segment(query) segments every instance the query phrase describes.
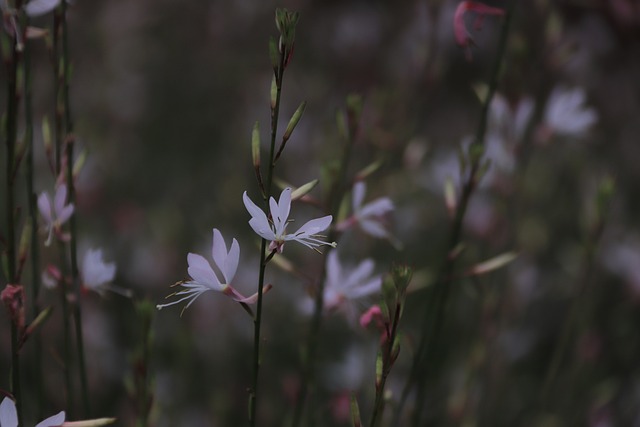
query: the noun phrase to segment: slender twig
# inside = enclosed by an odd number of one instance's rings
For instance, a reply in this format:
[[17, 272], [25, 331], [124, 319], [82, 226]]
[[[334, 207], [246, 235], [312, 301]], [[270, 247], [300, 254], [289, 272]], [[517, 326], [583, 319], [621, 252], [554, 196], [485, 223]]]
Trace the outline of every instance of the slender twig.
[[[411, 390], [417, 384], [416, 402], [411, 425], [416, 426], [420, 425], [421, 415], [429, 368], [432, 364], [432, 359], [435, 355], [436, 343], [441, 332], [445, 309], [448, 303], [450, 288], [444, 279], [451, 277], [455, 269], [457, 257], [452, 256], [454, 249], [459, 245], [462, 232], [462, 226], [469, 202], [476, 188], [482, 163], [482, 156], [471, 154], [471, 162], [467, 178], [464, 183], [457, 207], [443, 261], [428, 309], [424, 310], [425, 314], [422, 324], [422, 334], [404, 387], [394, 416], [395, 424], [399, 422], [405, 404]], [[478, 126], [470, 152], [477, 147], [483, 147], [488, 120], [488, 114], [491, 102], [496, 91], [503, 59], [506, 51], [508, 35], [516, 0], [512, 0], [509, 4], [502, 27], [496, 55], [491, 72], [488, 94], [483, 102]]]
[[[314, 298], [314, 308], [308, 336], [304, 352], [301, 383], [292, 420], [292, 427], [296, 427], [300, 425], [304, 414], [307, 398], [314, 381], [314, 372], [316, 361], [317, 350], [324, 307], [324, 285], [327, 268], [323, 267], [322, 272], [316, 286]], [[331, 215], [336, 218], [339, 210], [341, 201], [345, 193], [345, 183], [353, 145], [358, 131], [358, 118], [348, 110], [348, 134], [344, 146], [337, 178], [334, 182], [329, 198], [329, 204], [331, 208]], [[339, 233], [334, 226], [328, 234], [327, 241], [336, 241]], [[326, 266], [326, 258], [331, 248], [324, 251], [323, 266]]]
[[[256, 307], [256, 314], [254, 318], [254, 348], [252, 384], [249, 393], [249, 425], [253, 427], [256, 425], [258, 393], [258, 384], [260, 365], [260, 344], [264, 282], [267, 263], [267, 257], [266, 253], [267, 245], [267, 241], [263, 238], [261, 242], [259, 275], [258, 290], [258, 297]], [[267, 177], [264, 189], [264, 202], [267, 213], [268, 211], [268, 202], [271, 192], [275, 162], [274, 158], [281, 96], [282, 84], [285, 66], [285, 52], [284, 48], [280, 54], [280, 61], [276, 73], [275, 78], [277, 90], [275, 101], [271, 113], [271, 132], [269, 158], [267, 170]]]
[[[65, 155], [67, 163], [66, 179], [69, 203], [76, 204], [76, 196], [73, 172], [73, 166], [75, 139], [70, 103], [69, 91], [70, 69], [69, 37], [67, 13], [67, 1], [61, 1], [61, 10], [62, 46], [61, 54], [62, 70], [62, 94], [65, 128]], [[73, 309], [75, 332], [75, 338], [77, 347], [81, 386], [83, 417], [90, 418], [90, 404], [82, 327], [81, 302], [81, 287], [77, 256], [77, 210], [75, 210], [69, 220], [70, 238], [70, 258], [72, 285], [75, 295], [75, 302]]]
[[[19, 98], [17, 82], [17, 73], [21, 59], [20, 51], [18, 47], [18, 41], [20, 28], [13, 20], [14, 30], [13, 39], [9, 34], [9, 41], [11, 45], [10, 56], [4, 60], [7, 67], [7, 110], [5, 122], [5, 133], [7, 149], [6, 156], [7, 165], [6, 176], [6, 196], [7, 240], [6, 244], [8, 275], [7, 279], [10, 283], [16, 281], [17, 275], [16, 239], [15, 232], [16, 228], [15, 201], [15, 165]], [[11, 391], [16, 399], [18, 421], [21, 425], [23, 416], [20, 382], [19, 332], [17, 322], [12, 319], [11, 326]], [[21, 8], [21, 1], [17, 0], [16, 9]]]

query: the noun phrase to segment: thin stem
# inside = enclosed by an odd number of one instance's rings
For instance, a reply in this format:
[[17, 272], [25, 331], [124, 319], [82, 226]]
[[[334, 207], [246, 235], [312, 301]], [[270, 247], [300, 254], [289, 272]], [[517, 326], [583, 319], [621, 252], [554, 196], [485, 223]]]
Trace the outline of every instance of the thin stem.
[[[16, 146], [19, 96], [17, 84], [17, 75], [20, 59], [20, 53], [17, 47], [17, 34], [10, 41], [11, 45], [10, 55], [5, 61], [7, 68], [7, 110], [5, 122], [5, 130], [7, 149], [6, 191], [7, 199], [6, 206], [7, 228], [7, 265], [8, 282], [12, 283], [17, 280], [16, 247], [15, 231], [17, 227], [15, 212], [15, 196], [14, 192], [15, 178], [14, 172], [15, 164], [15, 150]], [[11, 325], [11, 390], [17, 401], [17, 408], [18, 422], [22, 425], [22, 403], [20, 385], [19, 331], [16, 322], [12, 320]], [[21, 7], [21, 2], [17, 1], [16, 8]], [[15, 30], [19, 31], [18, 25], [14, 26]]]
[[65, 245], [60, 240], [59, 245], [59, 249], [61, 261], [61, 279], [59, 283], [60, 301], [62, 307], [63, 337], [63, 357], [64, 363], [63, 367], [67, 402], [67, 412], [72, 415], [75, 409], [74, 402], [75, 402], [73, 385], [71, 373], [72, 359], [72, 346], [70, 328], [70, 313], [68, 297], [68, 286], [66, 278], [68, 275], [65, 253]]
[[[73, 172], [73, 165], [75, 141], [69, 94], [70, 68], [69, 42], [67, 12], [67, 2], [62, 0], [61, 5], [62, 49], [61, 55], [62, 67], [62, 92], [64, 113], [66, 154], [67, 168], [66, 174], [69, 203], [76, 205], [76, 196]], [[75, 337], [77, 346], [81, 385], [83, 416], [88, 419], [90, 415], [90, 406], [84, 347], [83, 341], [81, 306], [81, 287], [77, 256], [77, 217], [75, 209], [69, 221], [70, 235], [70, 259], [72, 284], [75, 295], [75, 303], [73, 307], [73, 311], [75, 330]]]
[[[30, 294], [31, 298], [32, 318], [36, 318], [40, 312], [38, 301], [40, 286], [40, 271], [37, 213], [37, 198], [34, 188], [34, 178], [35, 174], [34, 167], [33, 124], [32, 89], [31, 66], [30, 62], [31, 48], [29, 41], [25, 40], [23, 55], [24, 73], [25, 126], [26, 130], [25, 139], [27, 153], [26, 164], [26, 189], [28, 205], [29, 218], [32, 232], [30, 242], [31, 280], [32, 286]], [[42, 364], [42, 341], [40, 332], [36, 330], [34, 338], [35, 356], [35, 381], [37, 408], [36, 412], [38, 420], [42, 418], [44, 407], [44, 378]], [[23, 21], [23, 28], [29, 23], [26, 17]]]
[[[300, 425], [304, 414], [307, 398], [314, 381], [314, 369], [316, 362], [317, 349], [324, 307], [324, 284], [327, 269], [323, 267], [322, 273], [317, 283], [314, 301], [314, 310], [308, 337], [304, 351], [301, 385], [296, 404], [291, 426], [296, 427]], [[358, 129], [356, 118], [350, 116], [349, 125], [349, 133], [344, 145], [338, 177], [333, 186], [330, 196], [331, 215], [335, 218], [338, 213], [341, 201], [345, 192], [345, 182], [353, 145]], [[328, 234], [327, 241], [331, 242], [336, 240], [338, 233], [334, 226]], [[326, 266], [326, 258], [331, 248], [324, 251], [323, 266]]]
[[[478, 173], [481, 167], [482, 156], [472, 156], [472, 160], [469, 173], [463, 187], [450, 233], [449, 239], [433, 293], [434, 293], [429, 305], [430, 309], [426, 309], [422, 324], [422, 333], [418, 347], [413, 359], [409, 375], [402, 392], [394, 417], [395, 424], [398, 424], [405, 404], [410, 392], [417, 383], [417, 389], [416, 402], [411, 425], [416, 427], [420, 424], [422, 412], [422, 403], [425, 396], [429, 370], [433, 363], [433, 359], [436, 355], [437, 344], [441, 333], [445, 309], [449, 299], [450, 287], [447, 283], [447, 278], [451, 277], [455, 269], [456, 257], [451, 255], [460, 242], [463, 222], [469, 203], [478, 183]], [[490, 104], [497, 89], [501, 69], [506, 50], [509, 31], [516, 2], [513, 0], [508, 6], [501, 32], [496, 55], [491, 72], [488, 94], [482, 105], [479, 122], [472, 146], [483, 146], [487, 127]]]
[[400, 320], [401, 306], [400, 302], [396, 303], [392, 327], [390, 331], [387, 330], [387, 341], [383, 348], [383, 366], [379, 384], [376, 384], [376, 393], [374, 407], [370, 427], [376, 427], [380, 425], [384, 411], [384, 392], [388, 375], [390, 374], [393, 363], [393, 353], [394, 343], [396, 339], [398, 325]]
[[[258, 297], [256, 307], [256, 315], [254, 319], [254, 348], [252, 386], [249, 391], [249, 425], [253, 427], [256, 425], [258, 394], [258, 384], [260, 365], [260, 342], [264, 281], [267, 262], [267, 257], [266, 253], [267, 245], [267, 240], [261, 239], [260, 262], [258, 292]], [[279, 113], [281, 96], [282, 83], [285, 65], [285, 57], [283, 51], [280, 54], [280, 63], [276, 73], [276, 82], [277, 92], [274, 106], [271, 113], [271, 134], [269, 158], [266, 183], [264, 190], [264, 201], [268, 213], [268, 200], [271, 195], [271, 191], [275, 162], [274, 157]]]

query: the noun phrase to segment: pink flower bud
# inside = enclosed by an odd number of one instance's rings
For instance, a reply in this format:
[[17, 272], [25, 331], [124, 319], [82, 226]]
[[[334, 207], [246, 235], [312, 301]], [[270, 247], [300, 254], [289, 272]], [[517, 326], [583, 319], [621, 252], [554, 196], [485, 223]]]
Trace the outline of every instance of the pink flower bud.
[[457, 44], [465, 49], [465, 54], [468, 60], [471, 60], [470, 44], [473, 44], [473, 40], [466, 28], [464, 16], [467, 11], [472, 11], [478, 14], [478, 16], [474, 24], [474, 29], [478, 31], [481, 27], [483, 19], [485, 15], [496, 15], [501, 16], [505, 13], [503, 9], [491, 7], [479, 2], [471, 1], [461, 1], [457, 7], [454, 16], [454, 33]]

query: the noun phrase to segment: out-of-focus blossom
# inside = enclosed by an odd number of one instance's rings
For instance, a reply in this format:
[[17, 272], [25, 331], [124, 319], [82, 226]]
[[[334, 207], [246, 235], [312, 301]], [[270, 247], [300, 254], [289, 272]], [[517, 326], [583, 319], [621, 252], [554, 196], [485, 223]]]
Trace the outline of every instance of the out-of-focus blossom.
[[[219, 230], [213, 228], [212, 256], [215, 266], [222, 274], [222, 280], [203, 256], [189, 252], [187, 257], [188, 265], [188, 270], [191, 280], [178, 282], [173, 286], [180, 285], [186, 288], [172, 294], [167, 297], [177, 296], [182, 298], [166, 304], [160, 304], [155, 307], [159, 309], [190, 300], [183, 310], [187, 309], [199, 296], [208, 291], [215, 291], [220, 292], [230, 297], [235, 301], [249, 304], [254, 303], [257, 298], [257, 293], [249, 297], [244, 297], [230, 285], [235, 275], [239, 263], [240, 249], [237, 241], [234, 237], [229, 251]], [[270, 288], [265, 288], [265, 292]]]
[[369, 326], [374, 321], [377, 327], [382, 326], [382, 322], [384, 321], [383, 316], [381, 309], [379, 305], [373, 305], [366, 311], [360, 316], [359, 322], [361, 327], [365, 328]]
[[472, 38], [467, 30], [464, 19], [465, 14], [469, 11], [475, 12], [478, 15], [474, 24], [474, 29], [478, 30], [480, 29], [485, 15], [504, 15], [504, 10], [499, 8], [491, 7], [479, 2], [471, 1], [461, 1], [457, 7], [454, 16], [454, 34], [458, 45], [465, 49], [465, 55], [469, 61], [471, 57], [470, 45], [474, 43]]
[[505, 143], [516, 144], [521, 142], [527, 127], [531, 119], [535, 105], [533, 99], [529, 97], [524, 97], [514, 104], [510, 104], [506, 98], [500, 94], [495, 94], [490, 105], [488, 134], [502, 139]]
[[372, 260], [368, 259], [364, 260], [353, 269], [344, 267], [339, 260], [337, 251], [331, 251], [327, 257], [326, 272], [327, 276], [324, 289], [324, 303], [326, 310], [331, 311], [332, 310], [341, 311], [351, 319], [357, 319], [357, 315], [356, 304], [361, 300], [372, 295], [380, 292], [382, 283], [382, 279], [380, 275], [374, 275], [374, 264]]
[[52, 205], [48, 192], [44, 192], [39, 195], [37, 202], [38, 208], [41, 215], [44, 220], [48, 236], [45, 245], [50, 245], [54, 232], [61, 240], [68, 240], [68, 236], [64, 235], [61, 230], [62, 225], [70, 218], [74, 211], [74, 206], [72, 203], [66, 204], [67, 194], [67, 189], [65, 185], [58, 185]]
[[103, 257], [103, 253], [101, 249], [90, 249], [85, 252], [82, 260], [81, 269], [82, 282], [85, 288], [101, 293], [107, 290], [111, 290], [122, 294], [122, 290], [113, 287], [109, 284], [115, 277], [116, 271], [116, 267], [115, 263], [105, 263]]
[[629, 288], [636, 298], [640, 299], [640, 243], [634, 239], [628, 239], [608, 246], [606, 250], [600, 251], [603, 255], [603, 264], [613, 273], [619, 276], [625, 281]]
[[[66, 422], [66, 415], [64, 411], [62, 411], [57, 414], [46, 419], [38, 423], [35, 427], [95, 427], [107, 425], [115, 422], [115, 418], [105, 418], [71, 422]], [[18, 421], [16, 405], [10, 398], [5, 397], [0, 404], [0, 427], [18, 427]]]
[[577, 137], [584, 135], [598, 120], [597, 112], [592, 108], [585, 106], [586, 94], [582, 88], [568, 89], [560, 86], [555, 88], [552, 92], [547, 103], [544, 115], [544, 124], [548, 133], [562, 136]]
[[30, 17], [35, 17], [43, 15], [48, 13], [52, 11], [60, 4], [60, 0], [32, 0], [24, 6], [25, 13]]
[[335, 242], [326, 242], [318, 238], [318, 234], [328, 228], [332, 220], [332, 216], [330, 215], [308, 221], [295, 232], [287, 235], [286, 228], [289, 222], [289, 217], [291, 201], [291, 188], [284, 188], [277, 203], [273, 197], [271, 197], [269, 203], [271, 214], [272, 222], [269, 221], [264, 211], [252, 202], [245, 191], [243, 195], [243, 201], [246, 208], [252, 217], [249, 224], [256, 233], [261, 237], [270, 241], [269, 250], [282, 253], [285, 241], [296, 241], [312, 249], [317, 249], [320, 245], [336, 246]]
[[364, 198], [366, 193], [366, 184], [360, 181], [355, 184], [353, 188], [353, 197], [352, 201], [353, 209], [353, 215], [337, 225], [337, 229], [342, 231], [353, 225], [357, 224], [367, 233], [374, 237], [381, 238], [388, 238], [391, 236], [385, 225], [385, 216], [394, 210], [393, 202], [388, 197], [381, 197], [363, 205]]
[[7, 309], [13, 322], [19, 330], [22, 330], [25, 324], [25, 314], [24, 303], [25, 301], [24, 288], [20, 285], [7, 284], [0, 294], [0, 298]]

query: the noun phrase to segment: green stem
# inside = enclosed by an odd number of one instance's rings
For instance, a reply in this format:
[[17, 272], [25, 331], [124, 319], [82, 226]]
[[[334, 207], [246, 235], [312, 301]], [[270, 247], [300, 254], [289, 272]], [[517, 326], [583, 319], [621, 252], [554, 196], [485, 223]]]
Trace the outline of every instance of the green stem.
[[[20, 53], [17, 47], [17, 41], [15, 37], [11, 39], [9, 35], [11, 46], [10, 57], [5, 60], [7, 68], [7, 111], [5, 125], [5, 132], [7, 148], [6, 189], [7, 201], [6, 206], [7, 228], [7, 260], [8, 266], [7, 279], [10, 284], [17, 280], [16, 247], [15, 231], [17, 227], [15, 212], [15, 196], [14, 192], [15, 178], [14, 172], [15, 164], [15, 151], [16, 145], [19, 97], [17, 83], [17, 73], [20, 60]], [[11, 321], [11, 391], [17, 401], [17, 408], [18, 422], [22, 425], [22, 403], [20, 385], [20, 365], [19, 348], [20, 332], [15, 321]], [[16, 8], [21, 7], [21, 2], [17, 1]]]
[[[258, 394], [258, 384], [260, 365], [260, 343], [262, 311], [264, 281], [267, 262], [267, 257], [266, 253], [267, 245], [267, 241], [263, 238], [261, 241], [258, 292], [258, 297], [256, 307], [256, 315], [254, 319], [254, 344], [252, 386], [249, 391], [249, 425], [253, 427], [256, 425]], [[274, 157], [282, 87], [282, 81], [285, 67], [284, 62], [285, 58], [284, 53], [280, 53], [280, 63], [276, 73], [276, 82], [277, 92], [274, 106], [271, 113], [271, 133], [269, 159], [266, 184], [264, 190], [264, 200], [266, 211], [268, 213], [268, 201], [271, 195], [271, 191], [275, 162]]]
[[[32, 288], [30, 293], [33, 319], [37, 317], [40, 312], [38, 301], [40, 286], [40, 269], [37, 212], [37, 198], [34, 188], [34, 178], [35, 174], [34, 166], [32, 88], [31, 65], [30, 61], [31, 47], [29, 41], [25, 40], [23, 55], [24, 73], [25, 125], [26, 129], [25, 140], [27, 153], [26, 164], [26, 189], [28, 205], [29, 218], [32, 232], [30, 241], [31, 273]], [[37, 420], [42, 418], [44, 407], [44, 377], [42, 365], [42, 341], [40, 332], [36, 331], [34, 338], [35, 354], [35, 381], [37, 408], [36, 407]], [[28, 20], [23, 18], [23, 28], [27, 26]]]
[[[430, 303], [422, 322], [422, 333], [418, 347], [413, 359], [409, 375], [402, 392], [394, 417], [395, 423], [399, 423], [403, 408], [410, 392], [417, 383], [416, 403], [413, 414], [411, 425], [416, 427], [420, 424], [422, 412], [422, 405], [425, 395], [429, 369], [433, 363], [433, 359], [436, 355], [437, 343], [442, 330], [445, 309], [449, 299], [450, 287], [448, 281], [455, 269], [456, 257], [450, 255], [460, 242], [463, 222], [470, 201], [478, 182], [478, 173], [481, 166], [482, 156], [474, 156], [472, 160], [469, 174], [464, 184], [452, 226], [448, 243]], [[502, 64], [506, 51], [508, 37], [516, 1], [514, 0], [508, 6], [501, 32], [496, 55], [491, 72], [488, 94], [481, 108], [480, 119], [472, 146], [483, 146], [487, 127], [490, 104], [497, 89]]]
[[[70, 256], [72, 284], [75, 294], [75, 303], [73, 307], [73, 312], [81, 383], [83, 417], [90, 418], [90, 406], [82, 327], [81, 302], [81, 287], [77, 256], [77, 210], [75, 210], [69, 220], [70, 236]], [[77, 206], [73, 170], [75, 138], [73, 134], [74, 130], [71, 112], [69, 92], [70, 70], [70, 62], [68, 28], [67, 11], [67, 1], [61, 1], [62, 49], [62, 88], [65, 128], [67, 171], [67, 186], [69, 202]]]
[[73, 385], [71, 373], [72, 359], [72, 348], [70, 318], [71, 320], [68, 297], [68, 284], [66, 279], [68, 276], [68, 272], [65, 254], [65, 244], [60, 240], [59, 248], [61, 263], [61, 279], [59, 283], [60, 301], [62, 307], [63, 337], [63, 359], [64, 363], [63, 367], [67, 402], [67, 411], [70, 416], [73, 416], [75, 408], [74, 404], [75, 402]]
[[[291, 426], [296, 427], [300, 425], [304, 414], [307, 398], [314, 381], [314, 370], [316, 362], [317, 349], [322, 321], [322, 314], [324, 307], [324, 292], [326, 268], [324, 267], [316, 287], [314, 302], [314, 308], [307, 342], [304, 351], [301, 385], [296, 404]], [[345, 182], [353, 145], [358, 129], [358, 124], [354, 117], [350, 116], [349, 125], [349, 133], [344, 145], [338, 177], [334, 184], [330, 195], [329, 204], [331, 208], [331, 214], [335, 219], [339, 213], [340, 204], [345, 192]], [[338, 233], [333, 227], [328, 234], [327, 241], [331, 242], [337, 239]], [[326, 257], [331, 249], [327, 248], [324, 253], [322, 265], [326, 267]]]

